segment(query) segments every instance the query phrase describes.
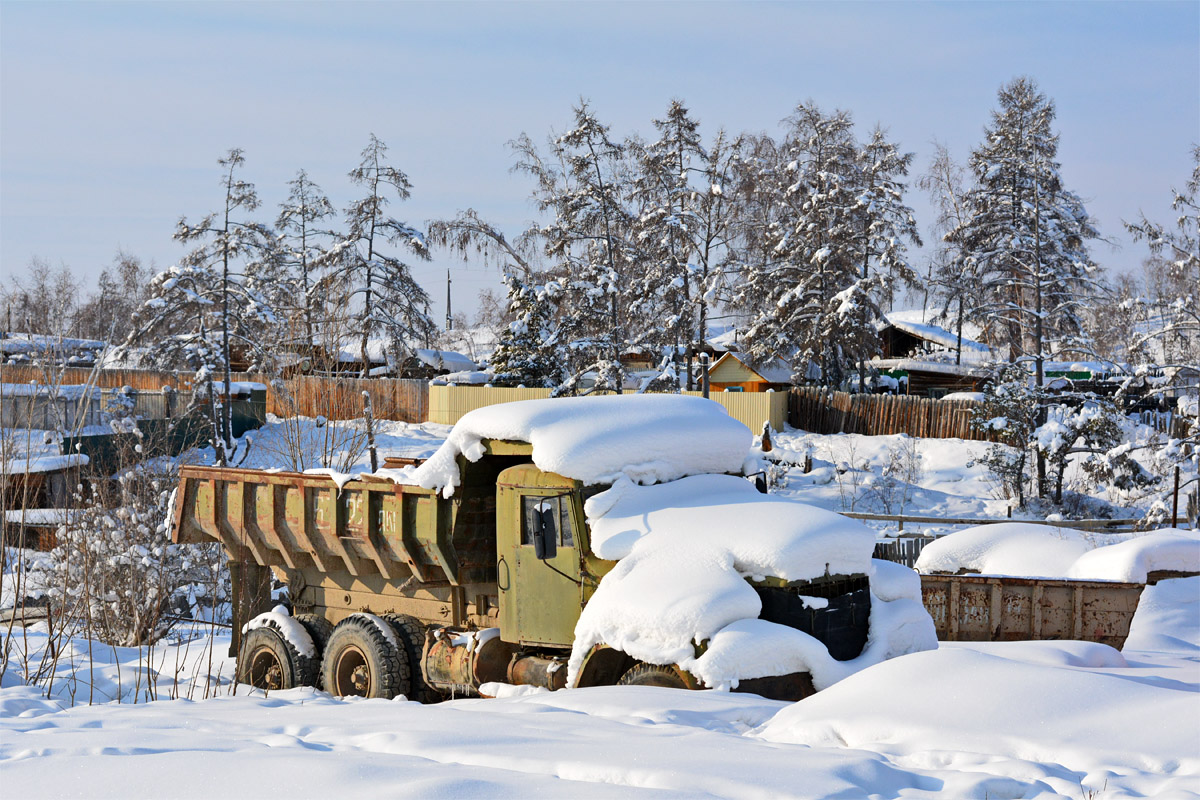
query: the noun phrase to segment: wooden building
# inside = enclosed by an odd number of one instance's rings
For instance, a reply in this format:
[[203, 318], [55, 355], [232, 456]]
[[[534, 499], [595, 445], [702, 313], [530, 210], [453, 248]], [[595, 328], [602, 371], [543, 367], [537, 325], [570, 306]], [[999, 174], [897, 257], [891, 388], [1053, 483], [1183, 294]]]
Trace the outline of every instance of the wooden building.
[[775, 357], [765, 364], [757, 367], [749, 365], [734, 352], [725, 352], [709, 369], [709, 382], [712, 391], [731, 391], [764, 392], [769, 389], [780, 390], [788, 388], [791, 384], [792, 369], [782, 359]]

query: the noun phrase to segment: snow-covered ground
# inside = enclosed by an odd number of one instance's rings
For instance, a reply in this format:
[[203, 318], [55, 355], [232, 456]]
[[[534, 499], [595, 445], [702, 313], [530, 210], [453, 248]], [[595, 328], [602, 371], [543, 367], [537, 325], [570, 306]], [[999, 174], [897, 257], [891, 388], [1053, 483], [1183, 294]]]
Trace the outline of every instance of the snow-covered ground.
[[[264, 694], [232, 683], [228, 633], [210, 628], [184, 629], [152, 650], [111, 647], [80, 639], [50, 645], [42, 628], [19, 629], [8, 641], [7, 668], [0, 683], [0, 783], [4, 797], [215, 797], [355, 795], [401, 797], [608, 797], [632, 795], [694, 797], [881, 797], [1021, 798], [1200, 797], [1200, 578], [1184, 578], [1146, 588], [1123, 653], [1099, 644], [1064, 642], [948, 644], [867, 667], [800, 703], [776, 702], [738, 693], [619, 687], [559, 691], [499, 691], [497, 700], [456, 700], [432, 706], [397, 700], [336, 699], [310, 688]], [[832, 510], [1003, 517], [1007, 510], [984, 469], [971, 463], [988, 445], [957, 440], [916, 440], [905, 437], [817, 436], [789, 430], [774, 439], [784, 460], [799, 464], [811, 454], [812, 472], [791, 469], [779, 477], [777, 494]], [[370, 468], [361, 424], [273, 419], [253, 439], [244, 466], [268, 469], [331, 467], [345, 474]], [[380, 422], [376, 434], [380, 455], [429, 457], [448, 439], [447, 426]], [[204, 463], [212, 452], [195, 451], [184, 460]], [[22, 676], [38, 674], [33, 687]]]
[[[526, 693], [489, 700], [457, 700], [431, 706], [398, 700], [335, 699], [311, 688], [264, 694], [229, 685], [228, 636], [204, 633], [194, 641], [154, 649], [158, 701], [147, 702], [146, 651], [93, 646], [91, 670], [85, 643], [75, 642], [61, 652], [51, 695], [20, 683], [11, 665], [0, 689], [0, 777], [5, 798], [72, 797], [120, 798], [380, 796], [426, 798], [578, 797], [1025, 798], [1200, 797], [1200, 578], [1169, 580], [1146, 590], [1124, 653], [1095, 643], [1041, 642], [947, 645], [873, 666], [800, 703], [789, 704], [736, 693], [621, 687]], [[38, 652], [46, 638], [35, 631], [14, 641]], [[88, 706], [88, 676], [97, 688]]]

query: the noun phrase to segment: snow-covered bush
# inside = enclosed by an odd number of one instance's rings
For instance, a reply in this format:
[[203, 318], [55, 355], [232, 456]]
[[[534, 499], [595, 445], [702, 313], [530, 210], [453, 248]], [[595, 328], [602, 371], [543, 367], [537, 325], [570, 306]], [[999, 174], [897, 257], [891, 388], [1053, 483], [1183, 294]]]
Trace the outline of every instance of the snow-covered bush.
[[58, 531], [58, 544], [51, 554], [50, 599], [65, 622], [99, 640], [121, 647], [152, 643], [165, 635], [177, 618], [217, 614], [228, 598], [228, 575], [220, 545], [176, 545], [171, 540], [171, 492], [178, 476], [170, 461], [161, 459], [126, 467], [111, 481], [97, 481], [90, 490], [81, 490], [77, 499], [79, 507]]
[[1106, 485], [1125, 491], [1152, 485], [1160, 480], [1130, 456], [1131, 444], [1123, 444], [1125, 438], [1121, 426], [1121, 415], [1110, 402], [1092, 399], [1075, 409], [1063, 408], [1033, 433], [1034, 446], [1045, 458], [1051, 470], [1054, 484], [1054, 503], [1061, 503], [1063, 499], [1064, 476], [1072, 456], [1082, 456], [1078, 465], [1091, 486]]
[[915, 487], [919, 484], [923, 474], [922, 456], [919, 451], [917, 440], [907, 436], [902, 436], [899, 442], [887, 450], [887, 458], [879, 476], [873, 478], [868, 484], [867, 495], [877, 501], [887, 514], [904, 514]]
[[1029, 445], [1035, 427], [1041, 394], [1031, 383], [1027, 370], [1016, 364], [1004, 364], [986, 385], [982, 401], [972, 412], [972, 425], [977, 429], [989, 433], [995, 443], [979, 461], [996, 477], [1003, 497], [1016, 499], [1019, 505], [1024, 506], [1026, 497]]

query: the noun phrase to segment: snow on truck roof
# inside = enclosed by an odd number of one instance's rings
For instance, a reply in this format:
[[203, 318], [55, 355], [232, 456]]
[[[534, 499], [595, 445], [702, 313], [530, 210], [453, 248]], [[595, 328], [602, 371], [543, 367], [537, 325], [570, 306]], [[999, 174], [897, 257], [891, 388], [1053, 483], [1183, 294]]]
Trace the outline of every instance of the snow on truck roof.
[[532, 445], [532, 460], [540, 469], [591, 484], [612, 483], [622, 477], [637, 483], [659, 483], [693, 474], [740, 472], [754, 436], [743, 424], [729, 416], [724, 407], [714, 401], [684, 395], [616, 395], [532, 400], [493, 405], [470, 411], [458, 421], [446, 442], [430, 459], [407, 475], [409, 481], [451, 497], [460, 480], [456, 457], [461, 454], [473, 462], [484, 455], [483, 439], [522, 441]]

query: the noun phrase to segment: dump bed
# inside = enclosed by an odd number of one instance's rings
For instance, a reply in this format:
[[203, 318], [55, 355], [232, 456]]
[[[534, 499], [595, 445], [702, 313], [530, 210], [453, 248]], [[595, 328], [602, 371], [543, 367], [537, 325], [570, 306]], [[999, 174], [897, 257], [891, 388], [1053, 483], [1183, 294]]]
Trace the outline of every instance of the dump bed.
[[228, 468], [184, 467], [181, 472], [174, 510], [174, 537], [176, 542], [220, 541], [234, 561], [251, 561], [266, 567], [348, 574], [356, 578], [379, 576], [390, 583], [414, 578], [422, 583], [447, 582], [454, 585], [495, 581], [495, 483], [466, 483], [453, 499], [442, 499], [430, 490], [381, 479], [350, 480], [341, 485], [325, 475]]
[[1062, 639], [1100, 642], [1120, 649], [1124, 643], [1144, 585], [1131, 583], [1024, 578], [969, 574], [965, 575], [921, 575], [923, 601], [934, 622], [940, 641], [1004, 641]]

